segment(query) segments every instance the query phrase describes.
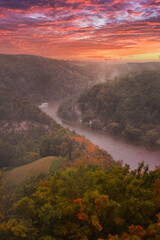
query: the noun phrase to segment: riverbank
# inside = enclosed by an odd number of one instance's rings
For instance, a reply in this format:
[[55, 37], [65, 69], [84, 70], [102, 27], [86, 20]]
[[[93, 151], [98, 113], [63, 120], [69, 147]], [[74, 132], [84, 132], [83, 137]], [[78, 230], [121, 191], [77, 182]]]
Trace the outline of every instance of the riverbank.
[[141, 128], [136, 128], [132, 126], [129, 124], [127, 124], [122, 127], [123, 123], [114, 122], [110, 119], [106, 124], [104, 120], [104, 119], [99, 117], [99, 115], [98, 114], [96, 118], [94, 112], [90, 109], [84, 114], [81, 110], [81, 108], [78, 102], [77, 98], [71, 98], [66, 101], [62, 102], [59, 107], [57, 113], [59, 117], [60, 118], [64, 121], [69, 121], [67, 122], [79, 124], [92, 129], [95, 130], [101, 131], [107, 134], [111, 134], [113, 137], [115, 136], [121, 139], [128, 141], [132, 144], [138, 144], [143, 145], [146, 147], [151, 147], [160, 150], [160, 140], [158, 131], [159, 127], [157, 127], [157, 131], [155, 131], [153, 126], [148, 126], [146, 125]]
[[57, 102], [50, 102], [47, 108], [43, 109], [47, 114], [53, 118], [56, 122], [64, 127], [69, 128], [69, 130], [74, 131], [83, 136], [84, 136], [90, 140], [96, 145], [105, 150], [110, 154], [111, 154], [116, 161], [122, 160], [124, 165], [125, 164], [129, 164], [131, 169], [134, 169], [138, 167], [138, 163], [142, 162], [143, 160], [145, 165], [149, 164], [149, 169], [152, 170], [157, 166], [160, 165], [160, 150], [153, 147], [148, 148], [139, 144], [132, 144], [128, 141], [118, 138], [120, 137], [109, 135], [111, 134], [104, 133], [98, 130], [94, 130], [89, 128], [87, 128], [79, 124], [78, 125], [74, 123], [64, 122], [57, 116], [57, 111], [59, 106], [61, 102], [59, 101], [55, 101]]

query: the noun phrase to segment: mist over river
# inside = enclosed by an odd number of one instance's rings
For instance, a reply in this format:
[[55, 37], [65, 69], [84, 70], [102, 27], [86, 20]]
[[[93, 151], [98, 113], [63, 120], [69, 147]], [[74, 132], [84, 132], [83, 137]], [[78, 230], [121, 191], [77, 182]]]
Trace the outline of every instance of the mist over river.
[[138, 167], [138, 163], [144, 161], [145, 165], [148, 164], [149, 166], [149, 170], [153, 170], [155, 167], [160, 165], [160, 150], [159, 150], [155, 148], [148, 148], [143, 146], [138, 143], [132, 143], [132, 144], [126, 140], [122, 139], [121, 138], [112, 136], [109, 134], [88, 128], [84, 126], [73, 123], [66, 123], [61, 120], [57, 115], [57, 111], [60, 104], [60, 101], [54, 101], [56, 102], [49, 103], [49, 105], [41, 109], [45, 112], [50, 116], [58, 123], [64, 127], [68, 128], [83, 136], [84, 136], [90, 140], [101, 148], [105, 150], [117, 161], [117, 160], [121, 160], [123, 161], [123, 165], [125, 164], [129, 164], [131, 169], [134, 169]]

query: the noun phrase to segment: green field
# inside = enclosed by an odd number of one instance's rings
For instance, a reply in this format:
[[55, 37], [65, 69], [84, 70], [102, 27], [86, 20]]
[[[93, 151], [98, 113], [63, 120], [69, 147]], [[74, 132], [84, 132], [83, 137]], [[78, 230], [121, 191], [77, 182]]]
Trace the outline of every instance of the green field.
[[5, 175], [7, 183], [19, 184], [32, 177], [33, 176], [37, 176], [41, 173], [45, 173], [46, 174], [50, 172], [51, 171], [55, 170], [59, 167], [58, 160], [57, 158], [53, 156], [49, 156], [38, 160], [29, 164], [18, 167], [11, 170], [5, 173]]

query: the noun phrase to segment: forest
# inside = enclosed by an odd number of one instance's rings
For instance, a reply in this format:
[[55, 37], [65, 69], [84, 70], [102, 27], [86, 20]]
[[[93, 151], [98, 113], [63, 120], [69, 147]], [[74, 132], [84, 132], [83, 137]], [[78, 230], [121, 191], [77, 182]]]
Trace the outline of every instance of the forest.
[[58, 112], [61, 118], [71, 121], [78, 121], [79, 119], [75, 110], [78, 107], [81, 112], [80, 118], [84, 124], [94, 129], [99, 129], [110, 132], [114, 134], [123, 136], [131, 140], [144, 142], [149, 144], [160, 145], [160, 80], [160, 71], [146, 71], [137, 74], [135, 73], [131, 73], [122, 78], [109, 81], [105, 83], [96, 85], [88, 91], [76, 98], [72, 98], [61, 105]]
[[50, 59], [36, 56], [28, 55], [6, 55], [0, 54], [0, 82], [3, 86], [11, 88], [15, 92], [30, 99], [35, 105], [41, 102], [45, 102], [50, 100], [54, 100], [66, 97], [81, 92], [90, 86], [93, 86], [95, 77], [95, 71], [89, 67], [85, 66], [78, 66], [65, 61]]
[[[70, 130], [65, 129], [59, 125], [51, 118], [44, 113], [38, 108], [34, 106], [26, 99], [18, 95], [5, 87], [1, 87], [0, 102], [1, 115], [0, 124], [0, 139], [1, 143], [0, 148], [0, 167], [11, 167], [20, 165], [28, 163], [41, 157], [50, 156], [60, 156], [65, 157], [70, 161], [85, 161], [87, 164], [87, 161], [96, 161], [100, 164], [104, 159], [109, 162], [114, 162], [109, 154], [95, 146], [89, 141], [73, 132], [68, 131]], [[8, 148], [8, 151], [4, 150]]]
[[[78, 121], [82, 116], [82, 123], [87, 124], [91, 121], [93, 128], [109, 129], [116, 134], [130, 134], [126, 137], [137, 139], [137, 132], [139, 137], [153, 144], [157, 143], [159, 139], [159, 120], [160, 100], [159, 92], [160, 88], [159, 79], [160, 74], [156, 72], [146, 72], [136, 75], [130, 75], [119, 80], [110, 81], [103, 84], [99, 84], [88, 90], [88, 86], [79, 83], [73, 76], [79, 76], [85, 83], [88, 70], [81, 72], [79, 66], [73, 66], [68, 63], [31, 56], [19, 56], [1, 55], [0, 59], [1, 65], [0, 76], [0, 239], [5, 240], [127, 240], [160, 240], [160, 167], [155, 167], [154, 171], [149, 171], [149, 167], [142, 162], [137, 169], [131, 170], [129, 165], [122, 166], [121, 162], [116, 162], [109, 153], [103, 150], [84, 137], [61, 126], [32, 103], [39, 103], [48, 96], [47, 100], [57, 98], [58, 94], [63, 97], [60, 92], [55, 95], [56, 87], [55, 82], [47, 86], [48, 91], [40, 98], [41, 90], [35, 81], [40, 81], [41, 88], [44, 83], [35, 73], [36, 66], [42, 70], [42, 64], [48, 69], [51, 63], [53, 71], [63, 66], [66, 72], [65, 84], [69, 87], [75, 79], [70, 94], [75, 96], [60, 106], [59, 115], [70, 110], [69, 120]], [[40, 172], [23, 181], [18, 182], [13, 174], [9, 182], [8, 175], [23, 168], [24, 173], [28, 166], [37, 166], [45, 163], [49, 160], [49, 172]], [[57, 80], [59, 86], [64, 83]], [[77, 116], [77, 112], [81, 111], [81, 116]], [[69, 90], [64, 85], [64, 92]], [[27, 78], [27, 67], [30, 71]], [[80, 90], [75, 88], [79, 84]], [[139, 117], [136, 121], [135, 113]], [[69, 66], [73, 68], [71, 72]], [[58, 74], [54, 73], [56, 78]]]
[[57, 128], [57, 124], [48, 116], [42, 112], [36, 107], [31, 104], [26, 98], [22, 97], [16, 93], [13, 92], [9, 89], [5, 87], [1, 86], [0, 89], [0, 167], [11, 167], [20, 165], [28, 163], [39, 158], [39, 154], [38, 145], [40, 144], [40, 140], [42, 136], [50, 132], [55, 128]]
[[[129, 166], [114, 166], [105, 168], [90, 164], [62, 168], [61, 170], [54, 172], [49, 176], [33, 178], [14, 192], [7, 190], [1, 177], [0, 221], [0, 234], [2, 240], [10, 239], [47, 240], [77, 239], [100, 240], [152, 240], [160, 240], [160, 170], [158, 167], [155, 171], [148, 172], [148, 168], [142, 163], [137, 170], [129, 172]], [[9, 195], [12, 194], [12, 199]]]
[[147, 69], [157, 71], [160, 67], [159, 63], [150, 63], [142, 64], [144, 63], [113, 64], [93, 63], [77, 64], [73, 62], [59, 60], [46, 58], [38, 56], [28, 55], [12, 55], [0, 54], [0, 84], [8, 88], [22, 96], [29, 98], [34, 104], [38, 104], [42, 102], [46, 102], [50, 101], [64, 98], [81, 93], [90, 88], [97, 83], [103, 82], [107, 80], [112, 79], [116, 76], [123, 76], [130, 72], [140, 72]]

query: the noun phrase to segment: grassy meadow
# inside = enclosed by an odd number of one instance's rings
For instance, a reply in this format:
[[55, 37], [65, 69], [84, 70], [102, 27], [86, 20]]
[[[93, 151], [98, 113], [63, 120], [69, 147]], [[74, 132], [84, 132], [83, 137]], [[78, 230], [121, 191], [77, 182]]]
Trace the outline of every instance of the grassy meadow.
[[33, 176], [37, 176], [41, 173], [43, 173], [47, 174], [51, 171], [56, 170], [58, 167], [58, 160], [57, 158], [53, 156], [48, 156], [50, 157], [45, 157], [33, 162], [29, 164], [14, 168], [13, 169], [6, 172], [5, 171], [5, 176], [7, 183], [19, 184], [27, 180]]

